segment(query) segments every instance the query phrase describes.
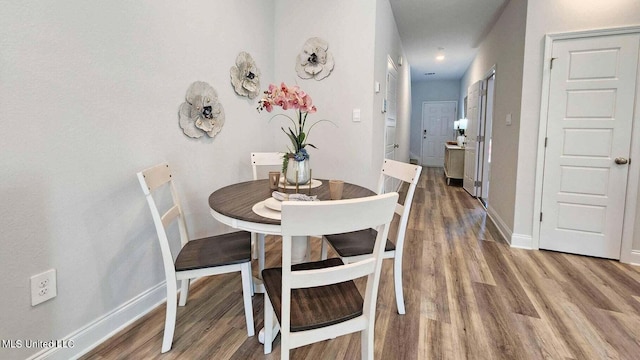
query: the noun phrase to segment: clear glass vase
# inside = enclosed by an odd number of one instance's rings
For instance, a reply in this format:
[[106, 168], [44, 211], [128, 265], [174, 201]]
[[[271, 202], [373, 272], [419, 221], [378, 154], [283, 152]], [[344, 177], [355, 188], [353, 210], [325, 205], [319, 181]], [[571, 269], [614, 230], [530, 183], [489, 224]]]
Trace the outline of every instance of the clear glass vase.
[[307, 184], [311, 179], [310, 175], [310, 171], [309, 158], [302, 161], [297, 161], [293, 158], [289, 158], [287, 166], [286, 179], [289, 184], [296, 185], [296, 173], [297, 175], [297, 184], [302, 185]]

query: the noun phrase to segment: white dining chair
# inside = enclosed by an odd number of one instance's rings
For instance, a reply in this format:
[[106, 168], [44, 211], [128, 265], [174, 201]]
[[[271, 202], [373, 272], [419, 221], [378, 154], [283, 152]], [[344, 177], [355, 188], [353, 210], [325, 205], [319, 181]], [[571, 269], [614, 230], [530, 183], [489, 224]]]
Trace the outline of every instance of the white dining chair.
[[[171, 349], [175, 327], [177, 311], [177, 281], [181, 279], [181, 290], [179, 305], [184, 306], [187, 301], [190, 279], [206, 276], [235, 272], [241, 272], [245, 316], [248, 336], [255, 335], [253, 319], [252, 298], [253, 293], [251, 273], [251, 257], [250, 234], [243, 231], [191, 240], [189, 239], [184, 216], [174, 183], [174, 177], [168, 164], [163, 163], [137, 173], [140, 184], [148, 202], [159, 240], [166, 278], [167, 299], [165, 325], [162, 346], [162, 354]], [[174, 263], [167, 229], [177, 222], [178, 226], [181, 248]], [[166, 212], [160, 213], [153, 196], [160, 190], [167, 187], [171, 194], [171, 201]]]
[[[397, 309], [399, 314], [405, 314], [405, 309], [402, 280], [402, 264], [403, 250], [406, 230], [414, 193], [422, 170], [421, 166], [385, 159], [382, 168], [378, 186], [378, 194], [384, 193], [384, 184], [387, 176], [409, 184], [403, 204], [398, 203], [394, 212], [400, 217], [398, 224], [396, 240], [395, 244], [389, 240], [386, 241], [384, 259], [394, 259], [394, 284]], [[322, 241], [321, 258], [326, 260], [327, 254], [327, 245], [328, 243], [345, 262], [358, 261], [364, 257], [370, 256], [373, 250], [376, 237], [376, 232], [372, 229], [340, 234], [326, 235]]]
[[[259, 167], [271, 167], [278, 166], [278, 170], [281, 170], [282, 166], [284, 153], [276, 152], [253, 152], [251, 155], [251, 160], [253, 175], [253, 180], [258, 180], [258, 173]], [[253, 259], [258, 258], [259, 272], [264, 269], [265, 259], [265, 234], [255, 233], [251, 233], [251, 242], [254, 256]]]
[[[274, 314], [277, 319], [281, 333], [281, 359], [289, 359], [289, 350], [313, 343], [356, 332], [361, 332], [361, 359], [374, 359], [374, 328], [377, 292], [385, 243], [398, 197], [397, 192], [361, 198], [334, 201], [306, 202], [285, 201], [282, 205], [282, 268], [271, 268], [263, 270], [263, 281], [266, 289], [264, 311], [265, 338], [264, 349], [266, 354], [271, 352], [274, 327]], [[332, 234], [359, 230], [376, 227], [377, 235], [372, 255], [347, 265], [337, 258], [315, 262], [292, 265], [291, 256], [292, 237], [319, 234]], [[366, 289], [363, 298], [353, 280], [366, 277]]]

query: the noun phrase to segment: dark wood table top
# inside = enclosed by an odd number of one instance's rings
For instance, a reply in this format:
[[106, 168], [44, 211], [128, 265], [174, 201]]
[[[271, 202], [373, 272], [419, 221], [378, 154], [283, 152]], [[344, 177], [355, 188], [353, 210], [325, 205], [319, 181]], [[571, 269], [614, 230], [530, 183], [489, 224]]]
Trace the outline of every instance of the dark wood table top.
[[[218, 213], [234, 219], [263, 224], [267, 224], [280, 225], [280, 220], [271, 219], [260, 216], [253, 212], [252, 207], [257, 203], [271, 197], [272, 191], [269, 187], [268, 179], [254, 180], [230, 185], [215, 191], [209, 196], [209, 205], [211, 209]], [[343, 199], [357, 198], [375, 195], [374, 192], [363, 187], [345, 182], [343, 192]], [[328, 180], [319, 179], [323, 185], [311, 189], [311, 195], [317, 195], [319, 200], [330, 200]], [[309, 194], [308, 186], [301, 186], [299, 192], [305, 194]], [[295, 190], [286, 190], [279, 189], [278, 191], [290, 193], [295, 193]]]

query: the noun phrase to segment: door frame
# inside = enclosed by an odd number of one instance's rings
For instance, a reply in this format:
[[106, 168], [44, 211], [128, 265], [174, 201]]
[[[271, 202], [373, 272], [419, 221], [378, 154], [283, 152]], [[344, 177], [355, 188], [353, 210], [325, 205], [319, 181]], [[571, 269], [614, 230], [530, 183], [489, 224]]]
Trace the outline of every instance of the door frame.
[[[488, 187], [489, 178], [487, 168], [490, 172], [490, 165], [487, 160], [487, 152], [488, 148], [486, 135], [488, 126], [490, 130], [490, 136], [493, 136], [493, 123], [495, 111], [495, 97], [496, 73], [496, 66], [495, 63], [483, 77], [481, 103], [481, 117], [479, 123], [479, 135], [482, 137], [481, 146], [478, 146], [477, 154], [478, 178], [480, 184], [477, 198], [486, 209], [487, 206], [488, 194], [486, 198], [483, 195], [489, 191]], [[489, 95], [489, 83], [492, 77], [493, 81], [492, 93]], [[487, 111], [491, 104], [491, 117], [487, 118]]]
[[[421, 109], [421, 136], [420, 163], [422, 167], [424, 162], [423, 160], [424, 150], [424, 137], [423, 139], [425, 129], [424, 126], [424, 109], [425, 105], [429, 104], [444, 103], [451, 103], [455, 104], [455, 110], [454, 121], [458, 119], [455, 118], [458, 116], [458, 100], [454, 100], [432, 101], [427, 100], [422, 102]], [[450, 131], [453, 136], [451, 140], [455, 140], [456, 134], [452, 124]], [[444, 144], [441, 145], [444, 146]]]
[[[383, 142], [383, 159], [387, 159], [387, 130], [390, 126], [394, 128], [394, 137], [392, 154], [393, 158], [392, 160], [396, 160], [396, 150], [399, 146], [397, 138], [397, 102], [398, 92], [397, 94], [398, 67], [391, 56], [387, 54], [387, 67], [385, 79], [385, 92], [381, 110], [384, 115]], [[389, 102], [390, 78], [392, 72], [395, 73], [396, 82], [394, 91], [395, 99], [393, 99], [395, 106], [395, 112], [393, 120], [388, 120]], [[399, 180], [391, 177], [386, 177], [383, 186], [384, 192], [391, 191], [397, 191], [401, 184]]]
[[[596, 29], [583, 31], [549, 34], [545, 35], [545, 45], [543, 65], [541, 100], [537, 154], [534, 199], [532, 249], [539, 249], [541, 224], [540, 217], [542, 203], [544, 174], [545, 152], [545, 142], [547, 131], [550, 87], [550, 69], [552, 54], [553, 42], [557, 40], [564, 40], [613, 35], [640, 33], [640, 26], [604, 29]], [[640, 64], [639, 61], [636, 83], [636, 96], [634, 113], [632, 119], [632, 128], [630, 158], [637, 160], [629, 164], [625, 201], [620, 258], [620, 262], [640, 264], [640, 250], [633, 250], [633, 238], [636, 209], [636, 204], [638, 197], [638, 187], [640, 183]]]

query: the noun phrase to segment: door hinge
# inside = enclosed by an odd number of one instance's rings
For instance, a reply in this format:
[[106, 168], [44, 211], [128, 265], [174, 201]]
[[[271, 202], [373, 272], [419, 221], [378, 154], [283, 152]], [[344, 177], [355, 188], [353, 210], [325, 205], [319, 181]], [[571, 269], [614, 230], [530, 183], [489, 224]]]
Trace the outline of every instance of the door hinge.
[[552, 57], [550, 61], [550, 69], [554, 68], [553, 67], [553, 64], [554, 60], [558, 59], [554, 57]]
[[477, 138], [477, 142], [484, 142], [484, 140], [485, 136], [481, 135], [480, 134]]
[[631, 162], [631, 158], [628, 159], [628, 163], [630, 166]]
[[485, 89], [481, 91], [481, 96], [487, 96], [487, 92], [488, 93], [486, 89]]
[[548, 141], [548, 137], [545, 137], [544, 147], [546, 148], [547, 146]]
[[482, 184], [482, 182], [477, 180], [474, 182], [474, 187], [480, 187]]
[[540, 214], [540, 220], [538, 221], [542, 222], [543, 217], [543, 213], [541, 211]]

